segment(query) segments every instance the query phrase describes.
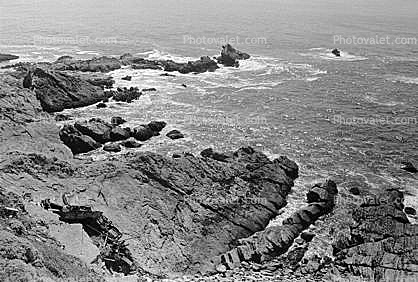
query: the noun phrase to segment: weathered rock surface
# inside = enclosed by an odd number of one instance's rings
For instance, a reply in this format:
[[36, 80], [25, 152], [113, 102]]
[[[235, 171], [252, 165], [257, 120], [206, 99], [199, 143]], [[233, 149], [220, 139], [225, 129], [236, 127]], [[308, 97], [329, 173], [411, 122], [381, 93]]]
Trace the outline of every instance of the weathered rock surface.
[[113, 143], [109, 143], [111, 144], [107, 144], [103, 146], [103, 150], [109, 152], [120, 152], [121, 150], [121, 148], [119, 144]]
[[100, 119], [94, 118], [87, 121], [79, 122], [75, 122], [74, 127], [83, 134], [89, 136], [98, 142], [104, 144], [104, 143], [112, 141], [111, 137], [112, 125]]
[[226, 66], [231, 66], [238, 67], [239, 65], [239, 60], [245, 60], [250, 58], [250, 55], [237, 50], [234, 48], [229, 44], [226, 45], [222, 47], [221, 56], [217, 58], [218, 63], [223, 65]]
[[139, 126], [138, 126], [133, 129], [132, 136], [136, 139], [140, 141], [146, 141], [155, 136], [155, 134], [153, 130], [147, 125], [141, 125]]
[[228, 270], [239, 266], [244, 261], [251, 261], [257, 263], [264, 263], [279, 255], [286, 253], [293, 242], [300, 234], [301, 232], [312, 224], [320, 217], [330, 212], [334, 206], [335, 202], [335, 197], [338, 192], [335, 182], [329, 181], [322, 184], [318, 184], [311, 189], [307, 195], [307, 201], [309, 205], [297, 211], [293, 215], [282, 222], [282, 225], [270, 227], [262, 231], [258, 232], [247, 238], [240, 240], [238, 246], [225, 254], [215, 257], [206, 265], [202, 269], [204, 273], [214, 273], [220, 264], [225, 266]]
[[59, 281], [64, 280], [69, 281], [73, 280], [84, 281], [104, 281], [104, 278], [98, 272], [94, 272], [77, 258], [64, 253], [59, 243], [48, 235], [48, 231], [41, 222], [33, 220], [26, 210], [21, 198], [13, 193], [7, 192], [0, 185], [0, 281]]
[[352, 215], [355, 222], [350, 228], [349, 234], [342, 234], [335, 239], [334, 250], [336, 258], [336, 264], [345, 269], [351, 279], [361, 276], [370, 281], [405, 281], [418, 278], [418, 225], [410, 223], [403, 210], [403, 193], [395, 190], [390, 190], [383, 193], [354, 210]]
[[69, 56], [64, 56], [57, 59], [53, 64], [54, 69], [59, 70], [79, 71], [86, 72], [107, 72], [115, 70], [121, 68], [121, 64], [117, 58], [109, 57], [101, 57], [95, 58], [88, 60], [77, 60]]
[[33, 84], [38, 100], [39, 100], [44, 111], [49, 112], [53, 112], [62, 111], [63, 109], [79, 107], [90, 105], [99, 102], [109, 95], [107, 92], [105, 92], [99, 87], [93, 85], [87, 81], [62, 72], [58, 72], [49, 70], [45, 70], [40, 68], [36, 68], [33, 73]]

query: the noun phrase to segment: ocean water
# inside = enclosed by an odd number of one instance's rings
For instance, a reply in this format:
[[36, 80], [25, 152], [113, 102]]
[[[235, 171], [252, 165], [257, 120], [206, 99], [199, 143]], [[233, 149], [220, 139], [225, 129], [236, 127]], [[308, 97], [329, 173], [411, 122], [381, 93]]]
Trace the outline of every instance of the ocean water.
[[[83, 1], [79, 0], [55, 1], [50, 0], [10, 1], [0, 0], [0, 52], [20, 55], [22, 61], [53, 60], [65, 54], [83, 58], [102, 55], [120, 55], [127, 52], [141, 55], [146, 58], [169, 58], [179, 61], [186, 61], [203, 55], [216, 56], [225, 41], [239, 39], [233, 46], [252, 55], [250, 60], [241, 62], [240, 68], [222, 68], [213, 73], [183, 75], [176, 73], [176, 77], [160, 77], [161, 71], [123, 69], [112, 72], [118, 86], [156, 87], [158, 91], [148, 93], [132, 104], [110, 103], [107, 109], [97, 109], [93, 106], [66, 111], [77, 118], [124, 116], [130, 127], [155, 119], [168, 121], [168, 129], [178, 129], [185, 133], [186, 139], [171, 141], [162, 135], [146, 143], [140, 150], [152, 150], [166, 154], [184, 151], [198, 152], [207, 147], [225, 151], [248, 145], [263, 151], [272, 157], [285, 154], [300, 165], [301, 175], [294, 190], [294, 198], [303, 195], [307, 186], [326, 178], [336, 179], [343, 194], [354, 185], [373, 192], [392, 187], [402, 188], [407, 194], [407, 205], [418, 208], [416, 197], [418, 184], [417, 176], [400, 170], [400, 161], [406, 159], [418, 163], [418, 43], [410, 39], [418, 38], [418, 2], [414, 0], [392, 1], [384, 0], [354, 1], [330, 0], [305, 1], [299, 0], [192, 0], [124, 0], [120, 1], [98, 0]], [[389, 43], [393, 43], [396, 38], [408, 40], [405, 44], [370, 44], [374, 38], [389, 38]], [[353, 36], [367, 40], [369, 44], [348, 44]], [[335, 47], [342, 49], [342, 57], [336, 58], [329, 53]], [[119, 80], [126, 75], [132, 75], [132, 82]]]

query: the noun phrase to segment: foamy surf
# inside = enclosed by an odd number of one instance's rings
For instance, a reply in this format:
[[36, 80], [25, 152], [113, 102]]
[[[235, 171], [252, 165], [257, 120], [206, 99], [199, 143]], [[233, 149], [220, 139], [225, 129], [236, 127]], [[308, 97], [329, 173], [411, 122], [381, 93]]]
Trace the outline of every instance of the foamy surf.
[[418, 77], [412, 77], [402, 76], [398, 76], [394, 75], [396, 76], [388, 76], [387, 79], [395, 83], [415, 84], [418, 84]]
[[340, 51], [340, 57], [338, 57], [333, 54], [332, 53], [332, 49], [322, 48], [312, 48], [306, 53], [300, 53], [299, 55], [306, 57], [311, 57], [316, 59], [320, 59], [332, 61], [339, 61], [348, 62], [363, 61], [368, 59], [369, 58], [357, 55], [356, 55], [349, 53], [343, 50]]

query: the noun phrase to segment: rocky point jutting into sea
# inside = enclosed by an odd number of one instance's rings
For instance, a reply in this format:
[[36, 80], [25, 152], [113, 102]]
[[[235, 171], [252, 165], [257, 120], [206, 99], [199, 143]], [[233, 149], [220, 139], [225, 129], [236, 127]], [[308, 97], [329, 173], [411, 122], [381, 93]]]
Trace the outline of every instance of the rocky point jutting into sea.
[[[169, 120], [149, 120], [134, 128], [124, 127], [124, 116], [105, 120], [92, 116], [87, 120], [74, 121], [59, 112], [66, 109], [96, 104], [105, 107], [110, 98], [128, 104], [155, 89], [113, 88], [113, 79], [107, 72], [123, 67], [160, 70], [164, 76], [167, 72], [198, 73], [217, 70], [220, 64], [239, 67], [239, 60], [248, 59], [249, 55], [238, 51], [229, 45], [224, 47], [219, 58], [212, 60], [209, 56], [187, 63], [159, 60], [154, 61], [126, 54], [118, 58], [106, 57], [78, 60], [65, 55], [52, 63], [21, 63], [4, 68], [0, 76], [0, 266], [0, 281], [105, 281], [117, 276], [118, 281], [125, 279], [165, 279], [183, 281], [338, 281], [366, 280], [375, 281], [412, 281], [418, 277], [418, 226], [410, 223], [404, 211], [403, 194], [400, 190], [381, 190], [378, 194], [354, 195], [340, 192], [334, 180], [321, 179], [306, 194], [305, 204], [292, 213], [286, 214], [287, 198], [298, 178], [299, 166], [284, 155], [274, 159], [248, 146], [229, 152], [217, 152], [216, 144], [197, 155], [186, 152], [169, 156], [140, 149], [143, 142], [153, 142], [153, 137], [162, 134], [173, 140], [183, 138], [184, 134], [177, 130], [165, 130]], [[79, 154], [102, 150], [112, 152], [104, 159], [78, 158]], [[124, 154], [112, 155], [122, 147], [127, 149]], [[278, 217], [279, 225], [269, 225], [270, 221]], [[57, 120], [66, 122], [63, 126], [57, 126]]]

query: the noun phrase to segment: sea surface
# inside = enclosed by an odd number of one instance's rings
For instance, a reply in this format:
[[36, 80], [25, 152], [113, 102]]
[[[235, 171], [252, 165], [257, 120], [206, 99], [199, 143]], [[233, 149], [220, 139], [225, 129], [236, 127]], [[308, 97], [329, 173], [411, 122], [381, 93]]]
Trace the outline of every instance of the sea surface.
[[[219, 54], [222, 44], [228, 41], [239, 49], [252, 55], [251, 59], [242, 62], [239, 68], [222, 68], [215, 72], [196, 75], [175, 73], [176, 77], [161, 77], [161, 71], [124, 68], [110, 73], [116, 78], [116, 86], [156, 87], [157, 91], [148, 93], [132, 104], [110, 102], [107, 109], [98, 109], [94, 106], [66, 111], [77, 118], [123, 116], [131, 127], [155, 119], [168, 121], [168, 129], [178, 129], [187, 135], [185, 139], [173, 141], [162, 135], [146, 143], [140, 150], [151, 150], [166, 154], [185, 151], [197, 152], [210, 146], [221, 152], [248, 145], [263, 151], [272, 157], [285, 155], [299, 163], [301, 174], [291, 197], [301, 202], [307, 186], [327, 178], [337, 180], [343, 194], [353, 185], [374, 193], [385, 188], [401, 188], [407, 193], [406, 204], [418, 208], [417, 194], [418, 180], [416, 175], [400, 170], [400, 162], [405, 159], [418, 163], [418, 43], [412, 40], [418, 38], [418, 0], [391, 1], [385, 0], [317, 0], [313, 1], [291, 0], [125, 0], [118, 1], [100, 0], [70, 0], [64, 1], [42, 0], [0, 0], [0, 52], [21, 55], [21, 61], [50, 61], [64, 55], [86, 58], [104, 55], [120, 55], [128, 52], [152, 59], [172, 59], [178, 61], [187, 61], [205, 55], [214, 56]], [[334, 48], [342, 49], [342, 56], [337, 58], [329, 53]], [[372, 44], [379, 38], [389, 38], [385, 44]], [[352, 44], [353, 37], [362, 38], [363, 44]], [[119, 79], [127, 74], [133, 77], [130, 82]], [[403, 40], [403, 44], [395, 44], [396, 39]]]

